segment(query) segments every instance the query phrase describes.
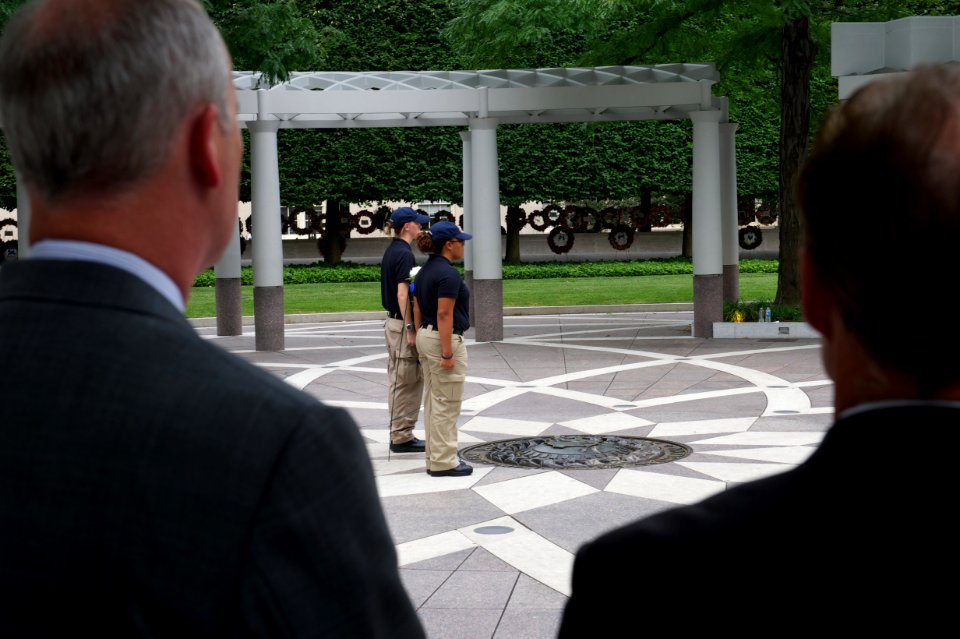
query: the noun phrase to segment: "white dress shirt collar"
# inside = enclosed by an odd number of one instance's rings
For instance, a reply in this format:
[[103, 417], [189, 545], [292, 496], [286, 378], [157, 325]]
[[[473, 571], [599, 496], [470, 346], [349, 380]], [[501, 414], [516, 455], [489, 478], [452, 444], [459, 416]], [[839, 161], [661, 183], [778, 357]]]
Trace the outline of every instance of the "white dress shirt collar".
[[185, 310], [185, 302], [179, 288], [168, 275], [137, 255], [120, 249], [99, 244], [79, 241], [54, 239], [40, 241], [30, 247], [29, 259], [68, 260], [76, 260], [99, 263], [115, 267], [137, 276], [153, 288], [182, 312]]

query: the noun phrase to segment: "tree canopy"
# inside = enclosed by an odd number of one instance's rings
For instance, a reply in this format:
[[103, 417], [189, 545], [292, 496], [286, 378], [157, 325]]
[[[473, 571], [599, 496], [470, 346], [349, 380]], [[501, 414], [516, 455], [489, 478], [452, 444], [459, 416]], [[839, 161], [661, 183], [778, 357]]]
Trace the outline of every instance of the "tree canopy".
[[[558, 35], [581, 44], [578, 61], [583, 64], [647, 64], [665, 61], [716, 61], [724, 79], [717, 92], [731, 96], [730, 119], [741, 124], [738, 140], [738, 192], [755, 195], [770, 189], [769, 148], [760, 134], [770, 132], [768, 124], [778, 122], [776, 194], [779, 207], [780, 257], [777, 303], [796, 304], [799, 300], [799, 248], [802, 232], [792, 185], [807, 152], [809, 140], [826, 106], [834, 101], [837, 89], [828, 71], [830, 21], [888, 20], [907, 15], [949, 14], [958, 11], [957, 2], [904, 0], [884, 3], [872, 0], [606, 0], [454, 0], [459, 17], [448, 25], [446, 32], [462, 58], [496, 67], [525, 59], [531, 50], [549, 50]], [[779, 108], [771, 108], [770, 94], [779, 96]]]
[[[738, 191], [742, 195], [785, 200], [784, 188], [804, 155], [809, 136], [827, 107], [836, 99], [836, 82], [829, 74], [829, 21], [886, 20], [906, 15], [960, 14], [959, 0], [575, 0], [396, 0], [386, 3], [350, 3], [327, 0], [202, 0], [223, 33], [237, 68], [263, 71], [266, 84], [280, 81], [293, 71], [316, 70], [355, 71], [440, 70], [713, 61], [719, 65], [722, 80], [713, 93], [729, 96], [731, 121], [738, 122]], [[690, 190], [691, 129], [688, 122], [623, 122], [598, 124], [513, 125], [498, 128], [502, 204], [513, 205], [532, 200], [568, 202], [637, 200], [643, 192], [684, 193]], [[367, 203], [387, 200], [460, 202], [461, 194], [461, 146], [457, 128], [416, 129], [280, 130], [281, 203], [292, 206], [318, 205], [325, 200]], [[15, 185], [4, 147], [0, 146], [0, 206], [15, 207]], [[782, 202], [781, 224], [793, 238], [800, 235], [789, 202]], [[21, 1], [0, 0], [0, 20], [5, 20]], [[783, 49], [786, 36], [793, 36], [800, 48], [792, 52]], [[249, 169], [245, 169], [242, 197], [249, 200]]]

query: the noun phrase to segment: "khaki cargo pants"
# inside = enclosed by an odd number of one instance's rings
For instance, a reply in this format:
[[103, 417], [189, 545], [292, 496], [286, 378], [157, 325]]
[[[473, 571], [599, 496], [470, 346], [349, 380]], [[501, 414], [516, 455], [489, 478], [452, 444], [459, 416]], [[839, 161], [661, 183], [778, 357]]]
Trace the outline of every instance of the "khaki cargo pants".
[[391, 443], [398, 444], [410, 441], [413, 437], [413, 430], [418, 418], [423, 392], [423, 377], [418, 360], [417, 348], [406, 343], [403, 320], [388, 318], [385, 322], [384, 329], [386, 345], [389, 354], [387, 370], [388, 380], [388, 401], [390, 420], [390, 433]]
[[453, 359], [455, 364], [453, 369], [443, 369], [440, 364], [441, 348], [438, 332], [430, 328], [421, 328], [417, 334], [417, 347], [420, 354], [424, 378], [424, 417], [426, 437], [426, 464], [428, 470], [437, 471], [452, 469], [459, 465], [458, 454], [457, 421], [460, 413], [467, 367], [467, 352], [462, 336], [454, 334], [452, 338]]

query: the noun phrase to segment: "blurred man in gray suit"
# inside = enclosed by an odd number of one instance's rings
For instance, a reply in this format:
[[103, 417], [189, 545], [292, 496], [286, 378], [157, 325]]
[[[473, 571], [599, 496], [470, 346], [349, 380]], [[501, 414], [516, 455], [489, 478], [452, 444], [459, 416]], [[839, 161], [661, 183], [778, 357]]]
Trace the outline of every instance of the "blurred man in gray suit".
[[14, 164], [30, 196], [32, 258], [4, 266], [0, 275], [0, 360], [6, 371], [0, 387], [0, 632], [4, 636], [64, 636], [86, 631], [101, 636], [240, 636], [423, 637], [421, 626], [399, 580], [394, 549], [379, 503], [365, 446], [352, 419], [199, 338], [181, 315], [195, 275], [218, 259], [235, 230], [241, 151], [229, 57], [223, 42], [202, 8], [193, 0], [48, 0], [29, 3], [7, 24], [0, 45], [0, 115]]

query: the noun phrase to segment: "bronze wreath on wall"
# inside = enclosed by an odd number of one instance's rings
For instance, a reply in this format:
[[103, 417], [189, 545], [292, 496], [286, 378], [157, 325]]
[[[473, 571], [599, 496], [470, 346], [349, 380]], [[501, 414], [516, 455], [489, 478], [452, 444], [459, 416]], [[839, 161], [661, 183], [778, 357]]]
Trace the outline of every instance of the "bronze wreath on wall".
[[567, 226], [567, 213], [558, 204], [550, 204], [543, 208], [543, 212], [547, 219], [548, 226]]
[[610, 231], [608, 238], [610, 245], [616, 250], [625, 250], [631, 247], [634, 240], [634, 231], [631, 226], [624, 224], [619, 224]]
[[764, 225], [771, 225], [778, 219], [778, 205], [774, 202], [764, 201], [761, 205], [757, 207], [755, 215], [757, 222]]
[[574, 243], [574, 234], [572, 230], [563, 226], [557, 226], [552, 229], [548, 235], [547, 242], [552, 252], [556, 254], [563, 254], [569, 252]]
[[13, 219], [0, 220], [0, 242], [6, 241], [8, 237], [10, 241], [14, 241], [13, 239], [14, 231], [7, 232], [7, 227], [10, 227], [15, 230], [18, 228], [17, 221]]
[[575, 207], [571, 221], [571, 227], [576, 231], [581, 232], [594, 233], [599, 232], [602, 228], [602, 223], [599, 215], [596, 210], [590, 207]]
[[671, 223], [674, 217], [674, 211], [667, 204], [657, 204], [659, 205], [652, 206], [645, 222], [652, 227], [663, 227]]
[[612, 229], [618, 222], [619, 218], [616, 207], [608, 207], [601, 210], [598, 214], [603, 229]]
[[[432, 215], [432, 222], [434, 223], [442, 221], [456, 222], [456, 218], [450, 211], [446, 210], [441, 210]], [[417, 212], [419, 214], [426, 214], [425, 211], [418, 209]]]
[[375, 214], [367, 209], [356, 212], [354, 226], [359, 234], [366, 235], [373, 233], [377, 228]]
[[655, 227], [664, 227], [673, 222], [674, 216], [674, 212], [672, 208], [664, 203], [651, 208], [651, 225]]
[[541, 210], [536, 210], [528, 214], [527, 221], [533, 230], [540, 231], [544, 231], [549, 225], [549, 219], [546, 213]]
[[544, 210], [547, 214], [552, 226], [570, 227], [570, 219], [573, 214], [573, 206], [568, 206], [562, 209], [556, 205], [550, 205], [555, 208], [546, 207]]
[[748, 250], [752, 250], [758, 247], [762, 242], [762, 232], [759, 226], [750, 225], [739, 228], [738, 235], [738, 241], [741, 248]]
[[[298, 235], [309, 235], [315, 232], [313, 229], [314, 217], [318, 214], [313, 208], [307, 207], [292, 207], [289, 214], [290, 230]], [[303, 226], [300, 225], [299, 218], [300, 213], [305, 213]]]

